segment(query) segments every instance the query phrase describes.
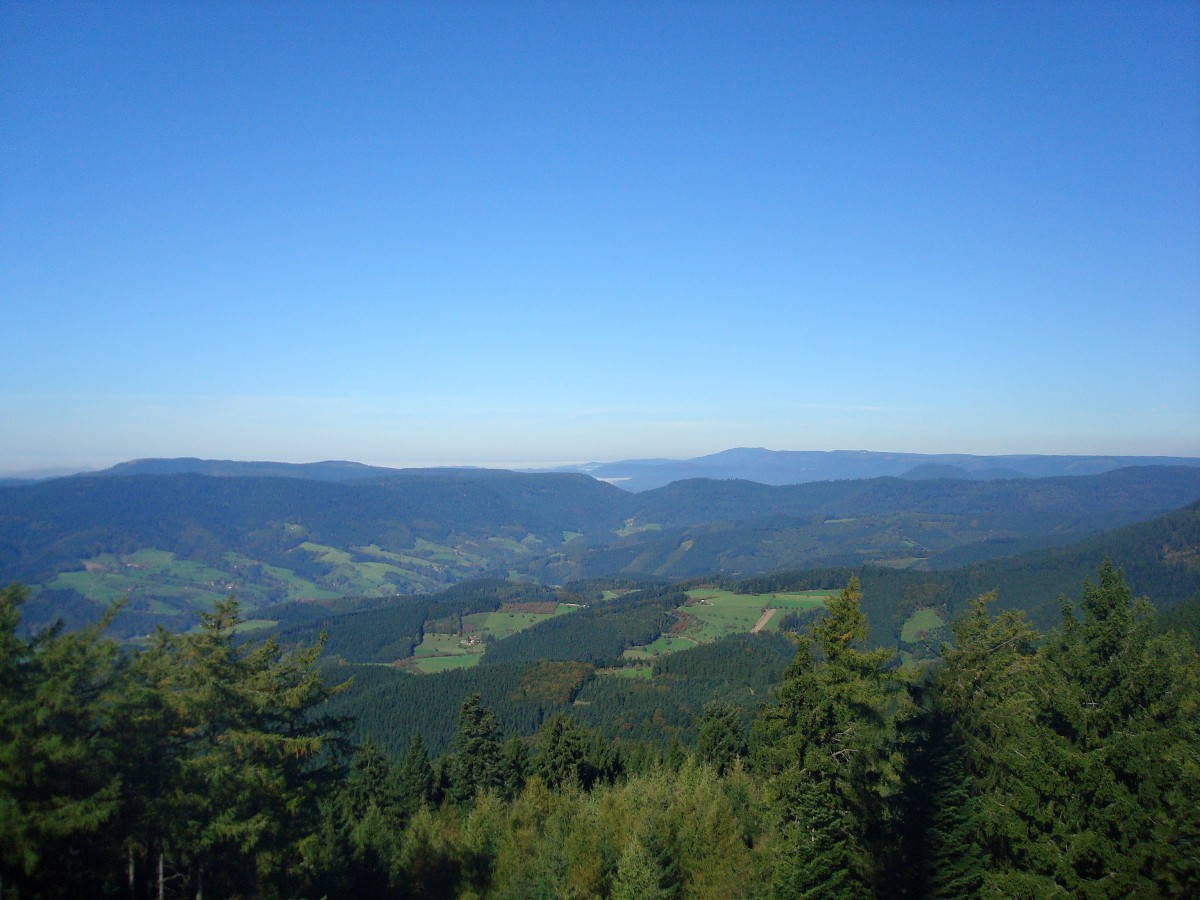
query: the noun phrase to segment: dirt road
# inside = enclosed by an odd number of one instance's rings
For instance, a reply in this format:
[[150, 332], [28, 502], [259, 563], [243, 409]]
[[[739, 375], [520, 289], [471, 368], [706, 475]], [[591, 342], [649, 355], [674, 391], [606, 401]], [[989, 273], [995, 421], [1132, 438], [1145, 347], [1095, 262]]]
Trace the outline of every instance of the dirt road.
[[751, 633], [758, 633], [766, 626], [777, 610], [773, 608], [767, 608], [760, 617], [754, 627], [752, 628]]

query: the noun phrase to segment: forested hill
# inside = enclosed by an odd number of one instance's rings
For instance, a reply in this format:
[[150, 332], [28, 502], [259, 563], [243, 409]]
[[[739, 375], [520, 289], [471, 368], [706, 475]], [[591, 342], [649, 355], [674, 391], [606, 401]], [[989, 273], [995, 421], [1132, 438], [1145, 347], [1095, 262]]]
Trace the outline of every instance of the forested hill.
[[562, 532], [597, 533], [620, 526], [629, 495], [584, 475], [527, 475], [494, 471], [485, 476], [452, 472], [428, 472], [421, 475], [363, 483], [341, 483], [273, 477], [226, 478], [187, 474], [120, 477], [74, 477], [0, 489], [0, 581], [39, 581], [68, 558], [83, 558], [102, 552], [130, 552], [141, 547], [155, 547], [215, 562], [227, 550], [243, 549], [268, 558], [294, 545], [297, 537], [336, 547], [364, 545], [404, 548], [419, 538], [440, 541], [460, 532], [479, 537], [514, 537], [518, 542], [530, 534], [562, 542]]
[[1162, 514], [1200, 498], [1200, 468], [1147, 466], [1093, 476], [1004, 481], [874, 479], [773, 487], [744, 481], [689, 481], [634, 495], [582, 474], [526, 474], [492, 470], [408, 470], [394, 476], [338, 482], [294, 477], [221, 477], [195, 474], [73, 477], [0, 488], [0, 583], [23, 582], [35, 586], [26, 621], [89, 622], [114, 600], [131, 598], [119, 622], [130, 634], [151, 632], [157, 624], [188, 628], [196, 613], [229, 593], [239, 596], [249, 609], [280, 601], [430, 592], [479, 576], [526, 577], [556, 584], [597, 576], [680, 578], [714, 573], [742, 577], [803, 566], [878, 563], [909, 569], [945, 565], [954, 551], [972, 560], [1055, 544]]
[[696, 478], [749, 480], [765, 484], [781, 485], [847, 479], [867, 479], [887, 476], [911, 478], [942, 477], [983, 480], [1096, 475], [1122, 467], [1178, 465], [1200, 466], [1200, 459], [1187, 457], [1130, 457], [1031, 455], [978, 456], [963, 454], [929, 454], [859, 451], [774, 451], [761, 448], [736, 448], [705, 456], [686, 460], [657, 459], [588, 464], [574, 469], [610, 480], [631, 491], [645, 491], [677, 481]]
[[264, 461], [209, 460], [196, 458], [148, 458], [125, 462], [91, 474], [105, 476], [194, 474], [230, 477], [286, 477], [338, 482], [394, 476], [403, 470], [367, 465], [349, 461], [335, 460], [300, 464]]
[[[968, 480], [994, 480], [1097, 475], [1120, 468], [1148, 466], [1200, 466], [1200, 458], [1148, 456], [1107, 456], [922, 454], [863, 451], [774, 451], [761, 448], [736, 448], [693, 459], [629, 460], [561, 467], [555, 472], [584, 472], [630, 491], [643, 491], [686, 479], [738, 479], [773, 485], [887, 477], [918, 479], [945, 478]], [[193, 458], [149, 458], [120, 463], [95, 475], [176, 474], [295, 477], [339, 482], [371, 478], [399, 476], [419, 470], [390, 468], [338, 460], [299, 464], [262, 461], [213, 460]], [[463, 468], [456, 472], [489, 471]]]
[[1031, 519], [1056, 521], [1055, 531], [1099, 531], [1153, 516], [1200, 498], [1200, 467], [1132, 467], [1092, 476], [990, 481], [914, 480], [886, 477], [862, 480], [831, 481], [794, 485], [770, 486], [747, 481], [697, 479], [681, 481], [636, 495], [635, 511], [640, 520], [676, 525], [690, 525], [714, 521], [741, 521], [772, 516], [847, 516], [894, 513], [969, 514], [987, 528], [1024, 531]]
[[[902, 646], [909, 650], [936, 649], [937, 642], [949, 638], [948, 623], [965, 613], [976, 596], [995, 591], [998, 608], [1024, 611], [1038, 628], [1051, 628], [1059, 623], [1061, 597], [1076, 602], [1082, 585], [1108, 559], [1122, 569], [1134, 594], [1150, 597], [1159, 609], [1166, 612], [1184, 603], [1200, 601], [1200, 501], [1153, 519], [1100, 534], [1067, 546], [1045, 549], [941, 571], [903, 571], [879, 567], [805, 569], [750, 578], [736, 583], [739, 590], [761, 592], [834, 588], [856, 574], [861, 579], [871, 620], [871, 643], [877, 646]], [[906, 638], [904, 625], [924, 609], [927, 624], [922, 629], [911, 629]]]

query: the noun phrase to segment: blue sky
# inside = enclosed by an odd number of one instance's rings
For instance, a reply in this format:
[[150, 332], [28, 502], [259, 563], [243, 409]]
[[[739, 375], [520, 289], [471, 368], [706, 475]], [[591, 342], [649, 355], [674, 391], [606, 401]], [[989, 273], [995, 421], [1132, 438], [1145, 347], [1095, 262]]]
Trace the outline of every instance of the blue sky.
[[595, 3], [5, 4], [0, 7], [0, 305], [0, 471], [107, 464], [134, 457], [182, 455], [300, 461], [341, 457], [382, 464], [539, 462], [698, 455], [734, 446], [808, 449], [1200, 455], [1200, 7], [1194, 3]]

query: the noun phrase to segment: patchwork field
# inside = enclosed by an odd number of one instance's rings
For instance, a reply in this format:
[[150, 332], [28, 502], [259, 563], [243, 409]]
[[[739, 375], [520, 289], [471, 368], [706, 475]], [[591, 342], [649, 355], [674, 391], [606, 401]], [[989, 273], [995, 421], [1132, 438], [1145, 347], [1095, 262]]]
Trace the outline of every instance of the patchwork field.
[[906, 644], [926, 639], [930, 633], [946, 625], [945, 620], [937, 610], [927, 608], [916, 611], [904, 624], [901, 631], [901, 638]]
[[670, 632], [647, 645], [626, 649], [624, 656], [630, 659], [647, 659], [706, 643], [731, 634], [753, 632], [768, 610], [776, 611], [761, 624], [761, 630], [778, 630], [780, 623], [788, 613], [805, 611], [823, 606], [833, 592], [825, 591], [785, 592], [765, 594], [740, 594], [721, 589], [702, 588], [688, 591], [688, 603], [677, 611], [677, 622]]
[[[453, 668], [460, 668], [476, 665], [485, 652], [488, 642], [502, 639], [555, 616], [568, 614], [579, 608], [571, 604], [507, 604], [498, 611], [472, 614], [462, 618], [462, 634], [449, 634], [426, 631], [422, 641], [414, 650], [412, 666], [421, 673], [431, 674]], [[528, 612], [523, 609], [531, 606], [553, 606], [548, 612]]]
[[152, 611], [166, 613], [185, 607], [207, 607], [243, 586], [236, 574], [212, 568], [196, 562], [177, 559], [173, 553], [149, 548], [125, 555], [103, 554], [82, 561], [83, 571], [62, 572], [45, 585], [50, 590], [71, 589], [93, 601], [106, 605], [128, 598], [142, 600], [144, 606]]
[[[206, 563], [180, 558], [173, 552], [149, 547], [130, 554], [107, 553], [79, 560], [75, 570], [61, 572], [41, 586], [51, 591], [71, 591], [100, 606], [130, 598], [133, 609], [168, 616], [209, 608], [218, 600], [235, 594], [247, 610], [274, 603], [303, 600], [328, 600], [344, 596], [385, 597], [397, 594], [426, 592], [486, 572], [496, 559], [527, 558], [531, 553], [529, 541], [486, 541], [483, 546], [455, 547], [417, 538], [412, 547], [397, 553], [374, 544], [339, 548], [304, 539], [307, 534], [290, 525], [286, 532], [298, 542], [270, 563], [233, 551], [225, 552], [218, 561]], [[294, 557], [294, 568], [286, 563]]]

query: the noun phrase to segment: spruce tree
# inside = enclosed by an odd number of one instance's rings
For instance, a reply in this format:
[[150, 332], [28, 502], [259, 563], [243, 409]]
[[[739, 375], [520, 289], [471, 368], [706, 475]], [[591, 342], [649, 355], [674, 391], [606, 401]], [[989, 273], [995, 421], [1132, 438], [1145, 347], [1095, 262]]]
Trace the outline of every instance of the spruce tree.
[[411, 817], [420, 807], [433, 801], [435, 789], [435, 774], [431, 765], [423, 738], [418, 732], [411, 740], [398, 772], [398, 797], [401, 810], [406, 818]]
[[746, 741], [743, 733], [742, 722], [737, 710], [723, 701], [711, 701], [705, 708], [699, 727], [697, 752], [700, 760], [713, 766], [719, 774], [724, 774], [746, 751]]
[[[964, 886], [977, 886], [985, 895], [1188, 896], [1200, 889], [1200, 770], [1194, 754], [1200, 743], [1200, 665], [1194, 652], [1174, 635], [1156, 636], [1150, 604], [1135, 601], [1120, 572], [1105, 562], [1096, 585], [1085, 583], [1079, 618], [1070, 604], [1063, 603], [1064, 626], [1038, 649], [1034, 632], [1013, 612], [989, 619], [983, 597], [955, 628], [956, 642], [936, 683], [936, 707], [945, 738], [935, 750], [941, 756], [936, 807], [959, 806], [960, 816], [935, 815], [931, 836], [934, 866], [957, 859], [955, 879], [930, 879], [943, 895], [961, 895]], [[969, 858], [979, 867], [972, 873], [962, 863]]]
[[499, 787], [501, 752], [499, 725], [495, 716], [482, 702], [481, 694], [467, 696], [461, 708], [451, 755], [447, 761], [449, 779], [448, 796], [451, 801], [461, 804], [471, 803], [478, 791]]
[[17, 635], [21, 607], [29, 595], [25, 588], [12, 585], [0, 591], [0, 881], [34, 896], [69, 897], [92, 891], [108, 871], [119, 867], [117, 842], [108, 827], [119, 811], [120, 783], [116, 759], [122, 748], [114, 714], [125, 682], [120, 655], [114, 643], [100, 637], [117, 608], [93, 626], [66, 634], [59, 625], [26, 639]]
[[139, 672], [159, 695], [166, 734], [162, 761], [164, 794], [147, 805], [157, 831], [156, 853], [199, 892], [271, 891], [287, 884], [302, 865], [304, 836], [317, 826], [319, 799], [331, 789], [344, 743], [344, 723], [315, 712], [331, 693], [314, 666], [322, 645], [284, 652], [275, 641], [238, 645], [233, 639], [241, 619], [237, 601], [230, 597], [202, 616], [200, 631], [182, 635], [160, 631], [138, 661]]
[[555, 713], [543, 726], [538, 736], [538, 747], [533, 770], [552, 788], [572, 787], [586, 787], [592, 779], [588, 757], [588, 748], [585, 734], [573, 720], [561, 713]]
[[853, 578], [845, 590], [829, 602], [827, 614], [812, 625], [779, 689], [776, 703], [764, 708], [755, 727], [756, 760], [761, 770], [770, 777], [781, 824], [790, 841], [777, 870], [776, 888], [782, 895], [827, 896], [869, 893], [886, 882], [901, 822], [906, 753], [904, 724], [916, 714], [906, 675], [887, 668], [894, 651], [861, 649], [867, 633], [858, 580]]

